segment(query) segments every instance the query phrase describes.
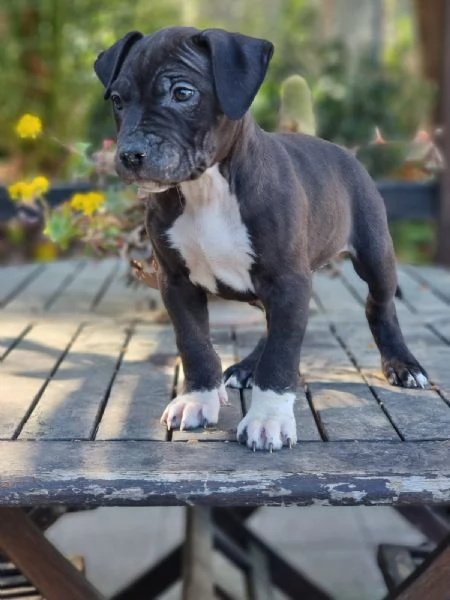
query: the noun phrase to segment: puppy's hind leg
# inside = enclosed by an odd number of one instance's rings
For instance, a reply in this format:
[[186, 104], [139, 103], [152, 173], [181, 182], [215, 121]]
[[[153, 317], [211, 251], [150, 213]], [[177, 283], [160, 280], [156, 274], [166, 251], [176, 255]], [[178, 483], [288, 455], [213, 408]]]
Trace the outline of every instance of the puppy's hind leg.
[[394, 300], [397, 288], [396, 263], [392, 244], [388, 231], [385, 238], [375, 240], [370, 244], [365, 244], [355, 250], [352, 260], [355, 269], [359, 276], [368, 283], [369, 291], [366, 303], [366, 316], [375, 341], [381, 354], [382, 370], [387, 379], [391, 384], [410, 388], [424, 388], [428, 386], [428, 379], [425, 371], [407, 347], [398, 320]]
[[251, 389], [253, 385], [253, 375], [265, 346], [266, 340], [266, 336], [263, 336], [258, 342], [256, 346], [252, 352], [242, 360], [226, 369], [223, 376], [225, 386], [237, 389]]

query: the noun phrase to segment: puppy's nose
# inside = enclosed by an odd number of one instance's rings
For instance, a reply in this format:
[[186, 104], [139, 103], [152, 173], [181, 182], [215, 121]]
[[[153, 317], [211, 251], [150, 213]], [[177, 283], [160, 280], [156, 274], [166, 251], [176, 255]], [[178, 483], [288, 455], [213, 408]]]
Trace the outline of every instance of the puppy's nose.
[[141, 166], [144, 158], [145, 157], [145, 153], [141, 151], [135, 150], [128, 150], [120, 152], [119, 156], [121, 161], [125, 167], [129, 168], [133, 168], [135, 169]]

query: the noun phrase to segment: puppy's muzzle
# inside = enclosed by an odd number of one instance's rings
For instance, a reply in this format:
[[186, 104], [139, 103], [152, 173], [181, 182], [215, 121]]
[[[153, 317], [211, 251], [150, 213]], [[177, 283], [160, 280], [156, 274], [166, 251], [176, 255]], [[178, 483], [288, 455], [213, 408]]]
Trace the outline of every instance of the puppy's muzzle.
[[121, 162], [125, 168], [133, 170], [138, 170], [142, 167], [144, 160], [147, 154], [141, 150], [137, 149], [129, 149], [119, 152], [119, 157]]
[[180, 150], [174, 144], [155, 135], [151, 134], [142, 139], [138, 136], [131, 136], [126, 140], [119, 142], [116, 158], [116, 168], [118, 175], [128, 180], [135, 179], [139, 181], [143, 180], [164, 183], [170, 183], [184, 179], [189, 173], [184, 172], [189, 165], [183, 163]]

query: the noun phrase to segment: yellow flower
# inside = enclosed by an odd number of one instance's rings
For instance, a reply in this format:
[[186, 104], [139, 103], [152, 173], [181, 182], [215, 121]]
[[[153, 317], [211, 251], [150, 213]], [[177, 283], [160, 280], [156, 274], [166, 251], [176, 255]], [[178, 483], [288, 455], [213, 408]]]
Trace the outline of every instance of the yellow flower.
[[51, 261], [56, 259], [58, 254], [58, 250], [56, 245], [52, 242], [47, 240], [40, 242], [34, 247], [33, 252], [33, 258], [39, 261]]
[[43, 176], [39, 176], [28, 182], [23, 180], [16, 182], [8, 187], [9, 194], [12, 199], [21, 202], [30, 203], [34, 200], [43, 196], [48, 191], [49, 185], [49, 181]]
[[20, 200], [22, 194], [23, 188], [23, 183], [25, 182], [19, 181], [18, 181], [8, 187], [8, 192], [11, 199], [16, 200]]
[[49, 187], [49, 183], [48, 179], [44, 176], [37, 176], [32, 180], [30, 185], [32, 186], [36, 197], [40, 197], [46, 193], [48, 191]]
[[82, 211], [84, 207], [84, 202], [85, 194], [77, 193], [72, 196], [72, 197], [70, 201], [70, 206], [75, 210]]
[[104, 204], [105, 200], [105, 195], [102, 193], [93, 191], [95, 192], [82, 193], [78, 193], [73, 195], [70, 202], [71, 207], [75, 210], [82, 212], [87, 216], [91, 216]]
[[15, 128], [17, 133], [19, 137], [24, 138], [30, 138], [34, 139], [42, 133], [42, 121], [38, 116], [30, 114], [24, 114], [17, 123]]
[[12, 199], [20, 202], [29, 203], [33, 201], [34, 197], [34, 191], [33, 186], [29, 183], [25, 181], [19, 181], [9, 186], [8, 191]]

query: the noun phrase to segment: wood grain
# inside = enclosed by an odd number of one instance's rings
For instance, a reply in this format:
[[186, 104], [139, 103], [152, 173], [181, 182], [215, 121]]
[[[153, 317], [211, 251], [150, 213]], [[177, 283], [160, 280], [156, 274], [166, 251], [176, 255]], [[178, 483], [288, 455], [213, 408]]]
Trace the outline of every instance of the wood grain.
[[77, 324], [63, 323], [47, 323], [36, 325], [23, 337], [17, 345], [6, 357], [0, 365], [0, 438], [9, 438], [16, 434], [27, 418], [27, 413], [40, 396], [77, 332], [79, 328]]
[[98, 440], [115, 439], [129, 439], [166, 440], [166, 428], [159, 422], [164, 408], [171, 398], [174, 384], [175, 368], [177, 353], [173, 331], [171, 327], [138, 325], [135, 330], [128, 344], [118, 373], [114, 380], [108, 400], [96, 436]]
[[186, 511], [186, 528], [183, 555], [183, 585], [182, 600], [210, 600], [214, 597], [213, 558], [213, 529], [211, 509], [206, 507], [188, 507]]
[[197, 504], [226, 506], [299, 504], [347, 505], [360, 504], [441, 504], [450, 501], [450, 442], [343, 442], [298, 444], [293, 450], [285, 449], [276, 453], [254, 453], [236, 443], [179, 443], [136, 441], [53, 442], [0, 441], [0, 505], [28, 505], [62, 503], [80, 506], [109, 506], [132, 505], [140, 506]]
[[88, 313], [94, 306], [97, 300], [107, 284], [116, 274], [118, 267], [118, 262], [116, 258], [97, 261], [92, 260], [87, 263], [86, 267], [77, 273], [75, 278], [71, 279], [68, 284], [56, 298], [49, 309], [52, 314], [57, 313]]
[[448, 600], [450, 597], [450, 536], [447, 536], [414, 573], [401, 585], [399, 590], [389, 595], [387, 600]]
[[23, 289], [32, 282], [34, 278], [41, 274], [45, 267], [43, 265], [30, 264], [26, 265], [1, 267], [0, 271], [0, 307], [4, 306], [9, 302]]
[[25, 313], [39, 314], [48, 309], [58, 296], [64, 289], [77, 275], [84, 267], [84, 262], [73, 260], [71, 261], [60, 261], [49, 264], [44, 270], [18, 293], [12, 299], [3, 309], [4, 313]]
[[96, 418], [112, 381], [121, 351], [126, 339], [127, 327], [109, 323], [95, 323], [84, 326], [55, 374], [46, 387], [36, 407], [24, 427], [20, 435], [22, 439], [88, 439], [93, 435]]
[[331, 333], [329, 327], [312, 323], [306, 334], [302, 353], [301, 370], [311, 397], [312, 405], [319, 419], [327, 440], [373, 440], [377, 439], [398, 440], [398, 436], [370, 389], [342, 347]]

